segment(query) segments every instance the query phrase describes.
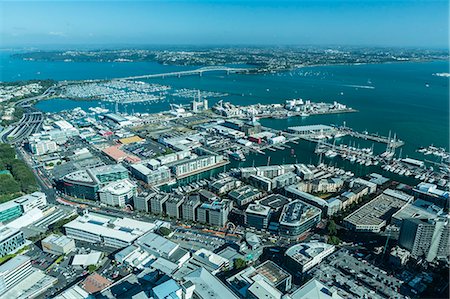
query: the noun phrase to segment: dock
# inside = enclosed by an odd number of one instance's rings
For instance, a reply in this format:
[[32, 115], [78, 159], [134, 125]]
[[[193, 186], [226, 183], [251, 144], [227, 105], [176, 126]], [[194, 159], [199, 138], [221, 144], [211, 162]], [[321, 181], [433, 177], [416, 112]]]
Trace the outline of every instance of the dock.
[[353, 129], [346, 127], [339, 127], [338, 129], [343, 133], [344, 133], [352, 137], [368, 140], [375, 141], [375, 142], [387, 144], [390, 148], [394, 148], [392, 149], [398, 148], [404, 145], [404, 143], [402, 140], [398, 139], [394, 136], [394, 138], [382, 136], [376, 134], [365, 132], [358, 132], [353, 130]]

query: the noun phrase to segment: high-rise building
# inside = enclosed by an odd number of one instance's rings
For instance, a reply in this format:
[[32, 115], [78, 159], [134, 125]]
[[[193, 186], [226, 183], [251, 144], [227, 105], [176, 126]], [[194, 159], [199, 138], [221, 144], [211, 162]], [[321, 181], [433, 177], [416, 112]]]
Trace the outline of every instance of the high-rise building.
[[182, 218], [185, 220], [192, 221], [196, 221], [197, 219], [197, 209], [201, 204], [200, 196], [197, 194], [193, 195], [191, 195], [186, 199], [182, 205]]
[[154, 196], [156, 196], [156, 193], [149, 193], [151, 194], [146, 193], [142, 193], [134, 197], [133, 204], [134, 202], [134, 209], [140, 211], [149, 212], [151, 211], [150, 202], [151, 198]]
[[182, 205], [184, 201], [184, 197], [180, 195], [178, 195], [172, 194], [165, 204], [166, 206], [166, 213], [169, 217], [173, 217], [177, 219], [181, 219], [182, 217]]
[[435, 219], [424, 219], [412, 218], [404, 219], [400, 230], [399, 243], [400, 246], [410, 251], [412, 257], [416, 258], [425, 257], [428, 262], [430, 262], [436, 259], [446, 259], [449, 255], [449, 247], [448, 249], [450, 235], [449, 220], [445, 217], [440, 217]]
[[197, 221], [202, 223], [206, 223], [214, 226], [218, 226], [223, 227], [226, 223], [228, 219], [228, 215], [232, 207], [232, 202], [225, 199], [221, 201], [217, 201], [210, 203], [204, 203], [198, 207], [197, 212], [198, 217]]
[[155, 196], [150, 199], [151, 212], [155, 214], [165, 214], [166, 212], [165, 202], [169, 199], [169, 195], [165, 194], [163, 195], [159, 195]]

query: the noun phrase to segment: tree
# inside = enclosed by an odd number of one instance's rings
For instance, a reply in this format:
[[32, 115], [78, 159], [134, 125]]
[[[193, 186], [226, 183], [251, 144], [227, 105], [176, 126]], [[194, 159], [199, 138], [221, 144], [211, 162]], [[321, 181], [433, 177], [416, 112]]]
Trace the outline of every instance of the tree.
[[339, 245], [341, 241], [340, 240], [338, 237], [334, 236], [329, 236], [328, 241], [329, 244], [335, 245]]
[[0, 177], [0, 195], [5, 195], [20, 192], [21, 189], [19, 184], [15, 181], [13, 177], [12, 177], [8, 174], [1, 174]]
[[167, 236], [171, 234], [172, 232], [171, 230], [165, 227], [160, 227], [159, 229], [159, 233], [163, 236]]
[[89, 273], [92, 273], [97, 270], [97, 266], [95, 265], [89, 265], [88, 268]]
[[327, 226], [328, 235], [333, 236], [335, 236], [337, 233], [336, 222], [335, 224], [334, 220], [329, 220]]
[[246, 267], [246, 262], [245, 260], [241, 258], [238, 258], [234, 260], [234, 268], [237, 269], [241, 269]]

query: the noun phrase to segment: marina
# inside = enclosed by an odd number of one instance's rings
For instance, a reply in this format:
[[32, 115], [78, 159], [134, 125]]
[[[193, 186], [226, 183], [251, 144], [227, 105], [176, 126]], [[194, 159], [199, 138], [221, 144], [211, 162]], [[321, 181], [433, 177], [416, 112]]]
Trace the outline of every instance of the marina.
[[361, 133], [356, 131], [351, 128], [348, 127], [344, 125], [337, 128], [339, 129], [339, 130], [342, 134], [351, 136], [356, 138], [360, 138], [366, 140], [375, 141], [375, 142], [387, 144], [389, 148], [394, 148], [392, 149], [398, 148], [404, 145], [404, 141], [401, 140], [397, 138], [396, 134], [395, 133], [393, 137], [391, 137], [391, 131], [389, 131], [389, 136], [387, 137], [378, 135], [378, 134], [369, 133], [368, 131], [365, 131]]

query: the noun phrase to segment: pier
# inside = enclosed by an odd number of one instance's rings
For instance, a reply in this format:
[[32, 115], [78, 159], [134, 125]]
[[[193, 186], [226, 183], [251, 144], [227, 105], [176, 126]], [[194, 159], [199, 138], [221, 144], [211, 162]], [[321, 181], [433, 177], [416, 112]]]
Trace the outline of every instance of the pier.
[[375, 141], [375, 142], [387, 144], [389, 147], [393, 149], [398, 148], [404, 145], [404, 143], [401, 139], [397, 139], [394, 134], [394, 138], [391, 138], [389, 133], [389, 137], [381, 136], [376, 134], [365, 132], [361, 133], [353, 130], [353, 129], [343, 126], [338, 128], [341, 132], [352, 137], [368, 140]]

